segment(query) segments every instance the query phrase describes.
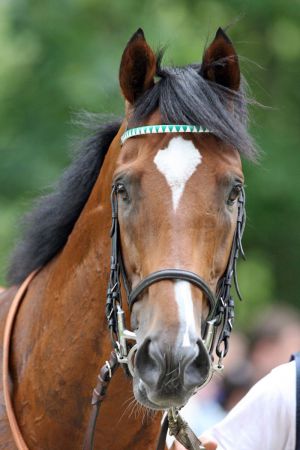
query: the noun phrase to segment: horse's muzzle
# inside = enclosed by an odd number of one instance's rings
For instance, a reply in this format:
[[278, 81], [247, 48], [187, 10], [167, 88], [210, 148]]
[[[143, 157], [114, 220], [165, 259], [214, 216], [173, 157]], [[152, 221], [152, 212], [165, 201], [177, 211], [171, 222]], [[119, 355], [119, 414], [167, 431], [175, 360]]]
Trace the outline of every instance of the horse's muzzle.
[[209, 356], [201, 339], [194, 340], [189, 347], [184, 348], [174, 345], [160, 345], [159, 340], [146, 338], [140, 346], [137, 352], [135, 362], [134, 392], [138, 401], [148, 407], [155, 409], [164, 409], [172, 407], [179, 407], [185, 404], [198, 387], [204, 384], [209, 376], [211, 368], [211, 361]]

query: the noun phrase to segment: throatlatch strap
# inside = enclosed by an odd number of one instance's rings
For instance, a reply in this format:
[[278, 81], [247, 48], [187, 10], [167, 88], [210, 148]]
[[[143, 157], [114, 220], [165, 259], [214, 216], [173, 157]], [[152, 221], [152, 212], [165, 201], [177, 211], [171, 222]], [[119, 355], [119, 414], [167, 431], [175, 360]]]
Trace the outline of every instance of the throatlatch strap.
[[296, 370], [296, 441], [295, 450], [300, 450], [300, 352], [299, 352], [292, 355], [291, 360], [295, 360]]

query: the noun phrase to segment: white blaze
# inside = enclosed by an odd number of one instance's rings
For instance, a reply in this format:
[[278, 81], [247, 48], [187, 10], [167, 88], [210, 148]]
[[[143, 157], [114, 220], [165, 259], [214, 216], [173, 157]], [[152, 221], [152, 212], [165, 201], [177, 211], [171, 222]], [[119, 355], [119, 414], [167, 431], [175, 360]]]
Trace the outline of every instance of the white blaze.
[[[187, 182], [195, 171], [198, 165], [201, 164], [202, 157], [199, 151], [190, 140], [185, 140], [180, 136], [175, 137], [170, 140], [167, 148], [159, 150], [154, 158], [154, 162], [159, 171], [163, 174], [171, 190], [173, 206], [175, 213], [185, 188]], [[178, 339], [182, 342], [182, 347], [187, 347], [191, 345], [190, 339], [190, 335], [196, 334], [191, 286], [189, 282], [177, 280], [174, 285], [176, 302], [178, 306], [179, 318], [180, 326]]]
[[195, 335], [196, 331], [194, 316], [193, 304], [191, 286], [189, 282], [179, 280], [175, 282], [175, 296], [176, 302], [178, 306], [180, 326], [179, 334], [178, 339], [182, 339], [182, 347], [188, 347], [191, 345], [190, 338], [190, 333]]
[[186, 183], [195, 171], [198, 165], [201, 164], [202, 157], [199, 151], [190, 140], [186, 140], [179, 136], [171, 139], [167, 148], [158, 151], [154, 159], [154, 162], [160, 172], [164, 175], [171, 189], [174, 212], [176, 211]]

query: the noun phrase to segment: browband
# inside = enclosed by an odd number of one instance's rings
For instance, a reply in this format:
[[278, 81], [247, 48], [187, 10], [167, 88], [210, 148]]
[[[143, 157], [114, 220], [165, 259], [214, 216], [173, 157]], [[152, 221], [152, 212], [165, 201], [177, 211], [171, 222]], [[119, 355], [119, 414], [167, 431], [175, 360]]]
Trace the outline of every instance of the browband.
[[121, 137], [121, 144], [123, 145], [127, 139], [137, 136], [142, 135], [148, 134], [169, 133], [208, 133], [210, 132], [206, 127], [198, 125], [185, 125], [163, 124], [161, 125], [150, 125], [132, 128], [126, 130]]

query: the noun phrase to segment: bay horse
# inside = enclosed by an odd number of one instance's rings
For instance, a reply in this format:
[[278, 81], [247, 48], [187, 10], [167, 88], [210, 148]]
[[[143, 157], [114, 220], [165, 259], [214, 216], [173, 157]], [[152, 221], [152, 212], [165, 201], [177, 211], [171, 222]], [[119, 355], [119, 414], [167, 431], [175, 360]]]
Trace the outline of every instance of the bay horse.
[[[24, 235], [13, 254], [9, 272], [10, 287], [1, 295], [1, 326], [2, 334], [10, 305], [21, 283], [34, 271], [39, 270], [28, 286], [14, 321], [9, 348], [9, 366], [11, 381], [11, 395], [15, 416], [24, 441], [29, 449], [81, 449], [90, 411], [90, 398], [100, 366], [109, 358], [112, 338], [119, 360], [126, 356], [127, 338], [135, 339], [130, 368], [132, 377], [120, 370], [114, 375], [95, 430], [95, 448], [106, 450], [152, 450], [155, 446], [163, 410], [183, 406], [195, 391], [208, 381], [211, 373], [213, 347], [217, 338], [215, 334], [216, 318], [210, 311], [225, 316], [218, 340], [220, 363], [226, 352], [231, 327], [233, 302], [228, 295], [241, 238], [244, 177], [241, 162], [241, 155], [251, 160], [256, 158], [256, 149], [247, 131], [247, 100], [241, 80], [238, 57], [228, 36], [221, 28], [204, 53], [202, 63], [179, 67], [162, 67], [161, 53], [155, 54], [146, 41], [143, 31], [139, 29], [129, 41], [122, 56], [119, 77], [121, 90], [125, 100], [125, 118], [100, 126], [65, 173], [54, 192], [41, 198], [26, 220]], [[0, 416], [0, 448], [9, 450], [17, 448], [8, 421], [2, 393]], [[157, 412], [144, 421], [131, 411], [133, 398], [141, 405]], [[120, 331], [116, 323], [121, 317], [128, 331], [123, 343], [118, 342]], [[121, 305], [120, 292], [130, 300]], [[111, 332], [107, 331], [107, 318]], [[120, 273], [123, 280], [119, 286]]]

